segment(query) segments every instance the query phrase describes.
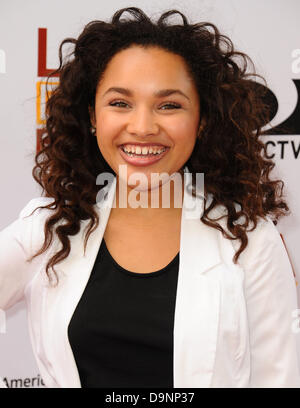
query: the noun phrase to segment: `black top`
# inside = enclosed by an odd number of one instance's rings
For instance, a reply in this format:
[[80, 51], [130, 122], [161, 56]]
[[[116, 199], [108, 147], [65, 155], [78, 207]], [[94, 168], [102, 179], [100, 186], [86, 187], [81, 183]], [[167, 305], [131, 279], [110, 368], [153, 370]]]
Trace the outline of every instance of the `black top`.
[[179, 254], [163, 269], [149, 273], [137, 273], [128, 271], [117, 264], [110, 254], [103, 238], [89, 280], [70, 322], [68, 329], [68, 335], [78, 369], [82, 387], [133, 387], [148, 388], [162, 387], [173, 388], [173, 339], [174, 317], [179, 261]]

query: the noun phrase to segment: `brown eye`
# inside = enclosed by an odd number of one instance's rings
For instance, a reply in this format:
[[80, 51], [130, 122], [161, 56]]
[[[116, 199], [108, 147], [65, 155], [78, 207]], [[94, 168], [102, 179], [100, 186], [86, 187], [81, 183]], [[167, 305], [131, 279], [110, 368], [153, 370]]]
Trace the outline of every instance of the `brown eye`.
[[[181, 106], [177, 104], [169, 103], [170, 104], [166, 104], [161, 107], [163, 108], [166, 106], [171, 108], [167, 108], [167, 110], [172, 109], [179, 109]], [[164, 110], [166, 109], [162, 109]]]
[[[175, 109], [179, 109], [182, 107], [178, 104], [170, 103], [166, 103], [168, 104], [165, 104], [161, 107], [163, 110]], [[128, 106], [128, 104], [122, 101], [114, 101], [109, 103], [110, 106], [114, 106], [122, 108]], [[166, 109], [165, 108], [166, 106]]]
[[[109, 103], [110, 106], [124, 107], [125, 104], [126, 105], [128, 105], [124, 102], [120, 101], [117, 101]], [[120, 106], [120, 105], [124, 105], [123, 106]]]

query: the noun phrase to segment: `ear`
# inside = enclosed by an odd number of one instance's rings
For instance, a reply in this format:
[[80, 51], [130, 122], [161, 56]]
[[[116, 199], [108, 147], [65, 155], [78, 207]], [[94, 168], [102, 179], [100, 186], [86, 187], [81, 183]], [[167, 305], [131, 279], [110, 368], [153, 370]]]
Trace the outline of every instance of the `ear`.
[[200, 136], [202, 131], [205, 127], [207, 122], [206, 123], [206, 118], [203, 116], [200, 121], [198, 129], [198, 133]]
[[97, 127], [96, 126], [95, 111], [94, 110], [90, 105], [88, 108], [90, 117], [90, 121], [93, 127]]

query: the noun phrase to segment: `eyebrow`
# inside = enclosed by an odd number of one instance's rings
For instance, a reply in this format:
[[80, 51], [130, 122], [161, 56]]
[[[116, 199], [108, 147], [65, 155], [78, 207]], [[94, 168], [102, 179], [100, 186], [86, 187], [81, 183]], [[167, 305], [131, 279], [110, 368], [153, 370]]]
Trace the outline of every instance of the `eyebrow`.
[[[174, 94], [179, 94], [183, 96], [187, 99], [190, 100], [181, 90], [177, 89], [161, 89], [163, 90], [156, 91], [154, 94], [154, 96], [159, 97], [165, 97]], [[125, 95], [130, 97], [133, 95], [131, 91], [129, 89], [120, 87], [110, 87], [103, 95], [103, 96], [110, 92], [117, 92]]]

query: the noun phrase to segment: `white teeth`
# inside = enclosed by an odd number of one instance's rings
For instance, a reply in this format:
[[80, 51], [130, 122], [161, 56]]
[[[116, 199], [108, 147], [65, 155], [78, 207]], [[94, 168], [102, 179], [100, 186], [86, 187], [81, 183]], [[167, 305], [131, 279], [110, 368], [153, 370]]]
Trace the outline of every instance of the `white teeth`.
[[159, 154], [166, 150], [166, 148], [154, 147], [148, 147], [146, 146], [141, 148], [140, 146], [134, 146], [131, 145], [127, 146], [123, 146], [122, 148], [124, 152], [129, 153], [140, 155], [157, 154]]

